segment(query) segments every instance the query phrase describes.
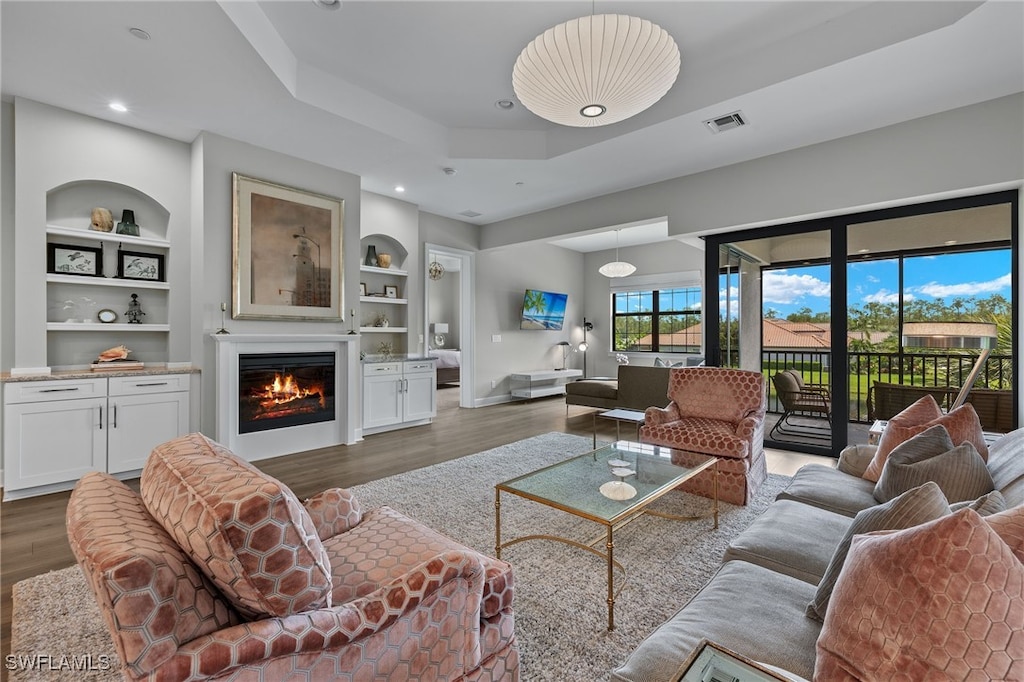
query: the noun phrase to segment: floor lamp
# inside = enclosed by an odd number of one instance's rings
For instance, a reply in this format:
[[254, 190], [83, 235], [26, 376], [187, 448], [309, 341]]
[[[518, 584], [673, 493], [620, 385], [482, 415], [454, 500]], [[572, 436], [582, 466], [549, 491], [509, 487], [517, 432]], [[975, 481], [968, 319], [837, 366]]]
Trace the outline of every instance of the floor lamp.
[[583, 341], [578, 345], [577, 350], [583, 352], [583, 378], [587, 378], [587, 362], [586, 353], [589, 345], [587, 341], [587, 332], [593, 330], [593, 324], [584, 317], [583, 326]]
[[902, 344], [906, 348], [951, 349], [979, 349], [980, 353], [962, 385], [958, 394], [948, 409], [952, 410], [964, 404], [974, 383], [984, 367], [986, 361], [997, 343], [998, 327], [993, 323], [967, 322], [904, 322]]

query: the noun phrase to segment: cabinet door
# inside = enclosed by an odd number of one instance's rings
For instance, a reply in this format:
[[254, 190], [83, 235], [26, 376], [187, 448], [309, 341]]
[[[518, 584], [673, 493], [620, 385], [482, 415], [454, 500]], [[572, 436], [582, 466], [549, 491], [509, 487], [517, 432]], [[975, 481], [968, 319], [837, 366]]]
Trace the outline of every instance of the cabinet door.
[[364, 378], [363, 393], [363, 428], [373, 428], [402, 422], [402, 394], [400, 390], [402, 379], [400, 375], [385, 375], [381, 376], [369, 376]]
[[406, 374], [405, 379], [404, 401], [405, 421], [413, 421], [432, 418], [436, 415], [436, 376], [432, 373]]
[[160, 393], [116, 396], [109, 399], [107, 426], [108, 442], [108, 454], [107, 463], [109, 474], [142, 469], [150, 453], [155, 446], [188, 433], [189, 427], [189, 392]]
[[71, 400], [10, 404], [5, 407], [4, 438], [4, 488], [8, 491], [76, 480], [89, 471], [106, 471], [106, 397]]

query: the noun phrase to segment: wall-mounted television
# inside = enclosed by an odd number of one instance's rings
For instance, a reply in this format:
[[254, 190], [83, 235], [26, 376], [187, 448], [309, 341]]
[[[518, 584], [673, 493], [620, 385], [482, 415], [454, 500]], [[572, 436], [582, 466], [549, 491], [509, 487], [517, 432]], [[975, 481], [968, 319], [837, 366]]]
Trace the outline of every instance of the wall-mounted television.
[[524, 298], [520, 329], [525, 330], [562, 330], [568, 295], [563, 293], [557, 293], [531, 289], [527, 289]]

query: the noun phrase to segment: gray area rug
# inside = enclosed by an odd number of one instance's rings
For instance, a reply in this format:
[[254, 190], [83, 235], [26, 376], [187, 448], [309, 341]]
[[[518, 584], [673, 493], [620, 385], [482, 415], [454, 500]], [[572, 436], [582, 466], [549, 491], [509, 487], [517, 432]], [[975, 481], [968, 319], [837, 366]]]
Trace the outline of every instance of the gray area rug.
[[[524, 681], [603, 680], [648, 634], [680, 608], [715, 573], [728, 542], [763, 512], [790, 478], [771, 474], [753, 504], [744, 508], [722, 503], [719, 530], [711, 530], [711, 521], [679, 522], [646, 515], [615, 535], [615, 554], [627, 570], [628, 580], [615, 605], [616, 631], [607, 632], [606, 567], [602, 559], [556, 542], [529, 541], [505, 549], [502, 557], [514, 565], [516, 581], [515, 612]], [[494, 484], [590, 450], [590, 439], [561, 433], [549, 433], [441, 464], [352, 487], [365, 509], [386, 504], [485, 554], [494, 555]], [[11, 673], [10, 680], [118, 679], [116, 655], [98, 610], [77, 565], [20, 582], [14, 586], [12, 654], [44, 654], [57, 661], [61, 656], [91, 654], [95, 668], [107, 655], [113, 664], [112, 671]], [[502, 494], [502, 540], [541, 532], [586, 541], [602, 535], [603, 527], [523, 499]], [[709, 500], [673, 491], [656, 502], [652, 508], [678, 515], [704, 512]]]

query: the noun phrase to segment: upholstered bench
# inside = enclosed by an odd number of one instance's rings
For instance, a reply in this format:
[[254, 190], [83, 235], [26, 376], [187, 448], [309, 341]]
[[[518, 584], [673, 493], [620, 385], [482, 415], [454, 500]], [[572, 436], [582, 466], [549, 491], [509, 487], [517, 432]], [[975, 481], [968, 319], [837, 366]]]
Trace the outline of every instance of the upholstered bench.
[[651, 406], [663, 407], [668, 404], [668, 368], [622, 365], [618, 369], [617, 379], [584, 379], [566, 384], [566, 406], [575, 405], [608, 410], [620, 408], [643, 410]]

